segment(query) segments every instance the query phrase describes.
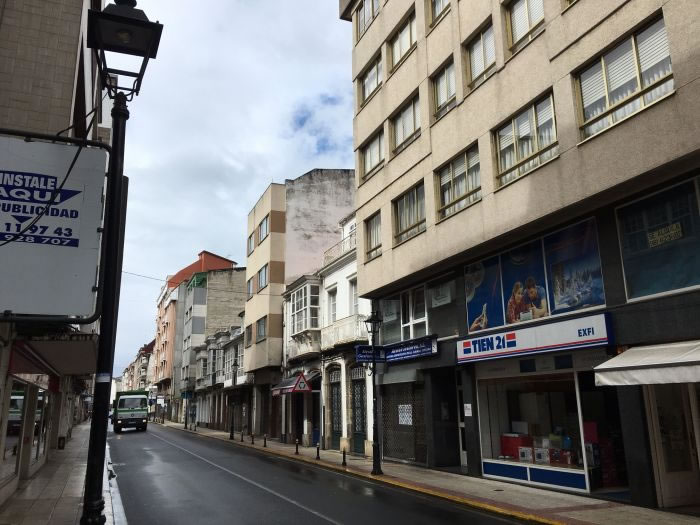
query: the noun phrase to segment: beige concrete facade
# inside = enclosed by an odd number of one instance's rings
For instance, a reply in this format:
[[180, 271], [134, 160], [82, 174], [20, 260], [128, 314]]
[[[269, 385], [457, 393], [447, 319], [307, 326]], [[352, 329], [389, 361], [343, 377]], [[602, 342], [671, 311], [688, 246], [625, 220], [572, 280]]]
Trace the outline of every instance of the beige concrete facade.
[[[361, 147], [380, 130], [384, 130], [384, 164], [365, 179], [357, 169], [358, 280], [360, 296], [374, 297], [426, 277], [446, 266], [472, 260], [495, 248], [505, 235], [532, 232], [555, 214], [562, 221], [610, 203], [624, 195], [668, 180], [680, 171], [668, 168], [671, 161], [681, 162], [683, 171], [699, 165], [693, 155], [700, 147], [700, 37], [700, 3], [690, 0], [544, 0], [543, 30], [513, 54], [509, 49], [508, 2], [501, 0], [453, 1], [432, 24], [428, 0], [381, 1], [378, 13], [358, 42], [356, 3], [340, 2], [341, 14], [346, 20], [352, 13], [353, 33], [353, 78], [358, 99], [354, 121], [354, 143], [357, 167], [362, 165]], [[600, 55], [659, 17], [663, 17], [669, 41], [674, 91], [587, 140], [582, 140], [578, 73]], [[508, 184], [498, 186], [498, 153], [494, 132], [508, 119], [549, 92], [553, 95], [558, 153], [550, 160]], [[476, 144], [480, 159], [481, 199], [440, 221], [437, 212], [439, 196], [435, 172], [456, 156]], [[425, 190], [425, 231], [399, 244], [394, 241], [395, 219], [392, 201], [421, 181]], [[492, 74], [474, 89], [469, 90], [467, 45], [489, 24], [493, 26], [496, 59]], [[409, 144], [393, 153], [391, 117], [417, 94], [420, 101], [420, 134]], [[455, 106], [439, 119], [434, 118], [433, 75], [451, 59], [455, 67]], [[412, 12], [416, 16], [417, 41], [392, 72], [390, 41], [401, 24]], [[361, 73], [380, 54], [383, 67], [382, 85], [361, 106]], [[368, 262], [366, 255], [366, 230], [363, 221], [380, 211], [382, 255]]]

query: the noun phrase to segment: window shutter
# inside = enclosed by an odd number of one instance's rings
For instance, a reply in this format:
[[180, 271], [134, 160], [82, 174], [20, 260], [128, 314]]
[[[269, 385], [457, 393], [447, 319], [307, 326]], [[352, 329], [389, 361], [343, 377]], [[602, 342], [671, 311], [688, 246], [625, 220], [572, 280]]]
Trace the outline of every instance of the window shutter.
[[420, 119], [419, 98], [415, 98], [412, 104], [412, 115], [413, 119], [412, 123], [413, 127], [412, 128], [412, 132], [418, 130], [420, 127]]
[[466, 155], [462, 154], [452, 162], [453, 166], [454, 177], [456, 178], [464, 174], [465, 170]]
[[587, 109], [601, 99], [605, 97], [605, 86], [601, 63], [598, 62], [591, 67], [583, 72], [580, 77], [580, 81], [582, 94], [582, 100], [584, 108], [584, 117], [586, 120], [598, 114]]
[[449, 167], [449, 165], [443, 169], [440, 173], [440, 183], [441, 187], [446, 185], [450, 183], [451, 179], [450, 165]]
[[547, 98], [539, 103], [536, 107], [537, 117], [537, 122], [538, 126], [541, 126], [552, 120], [553, 113], [552, 110], [551, 99]]
[[628, 40], [607, 54], [604, 58], [608, 83], [608, 91], [612, 92], [623, 86], [628, 82], [636, 78], [636, 67], [631, 40]]
[[478, 149], [474, 148], [468, 152], [467, 155], [467, 165], [470, 170], [479, 164], [479, 156]]
[[446, 72], [447, 80], [447, 98], [449, 99], [455, 95], [455, 81], [454, 64], [450, 64], [447, 68]]
[[499, 149], [503, 150], [512, 145], [513, 141], [512, 126], [510, 122], [499, 130], [498, 134], [499, 138]]
[[511, 13], [511, 19], [512, 39], [513, 43], [519, 41], [527, 32], [529, 28], [529, 25], [527, 13], [526, 0], [518, 0], [512, 5], [510, 15]]
[[485, 62], [483, 67], [485, 69], [495, 62], [495, 43], [493, 31], [493, 27], [491, 26], [483, 33], [483, 42]]
[[648, 28], [641, 32], [637, 37], [637, 45], [639, 54], [640, 66], [645, 81], [645, 85], [651, 84], [657, 78], [670, 72], [670, 63], [665, 67], [660, 68], [657, 75], [648, 75], [647, 72], [658, 65], [665, 60], [669, 59], [670, 52], [663, 18]]
[[535, 25], [544, 18], [544, 11], [543, 0], [528, 0], [529, 2], [530, 28]]
[[471, 76], [472, 80], [476, 79], [479, 75], [483, 73], [484, 69], [484, 57], [481, 38], [477, 38], [470, 48], [470, 60]]
[[516, 117], [515, 127], [518, 138], [529, 137], [532, 133], [530, 119], [530, 110], [522, 113]]

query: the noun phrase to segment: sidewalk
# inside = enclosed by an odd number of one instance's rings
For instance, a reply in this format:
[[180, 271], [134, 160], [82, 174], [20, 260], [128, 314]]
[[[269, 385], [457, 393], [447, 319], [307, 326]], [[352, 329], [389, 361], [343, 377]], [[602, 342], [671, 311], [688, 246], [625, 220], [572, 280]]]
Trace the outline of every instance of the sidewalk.
[[[27, 525], [71, 525], [78, 524], [82, 513], [85, 477], [90, 429], [90, 422], [73, 427], [72, 439], [68, 440], [64, 450], [49, 450], [49, 459], [33, 478], [21, 481], [17, 490], [0, 509], [0, 525], [18, 524]], [[114, 525], [111, 494], [105, 470], [104, 489], [106, 524]]]
[[[433, 470], [421, 467], [383, 461], [382, 468], [385, 475], [376, 477], [371, 475], [372, 459], [347, 455], [347, 467], [342, 466], [342, 453], [335, 451], [320, 451], [321, 460], [316, 460], [316, 448], [299, 447], [299, 455], [295, 455], [294, 446], [269, 440], [265, 449], [262, 440], [257, 435], [253, 446], [248, 435], [241, 444], [241, 433], [235, 433], [235, 440], [229, 441], [229, 433], [198, 427], [196, 434], [205, 437], [222, 440], [237, 446], [255, 449], [266, 453], [313, 464], [326, 468], [412, 490], [506, 516], [527, 520], [537, 523], [582, 525], [589, 524], [607, 525], [676, 524], [700, 524], [700, 519], [673, 513], [649, 509], [570, 494]], [[186, 432], [196, 433], [183, 428], [183, 424], [167, 422], [163, 425]]]

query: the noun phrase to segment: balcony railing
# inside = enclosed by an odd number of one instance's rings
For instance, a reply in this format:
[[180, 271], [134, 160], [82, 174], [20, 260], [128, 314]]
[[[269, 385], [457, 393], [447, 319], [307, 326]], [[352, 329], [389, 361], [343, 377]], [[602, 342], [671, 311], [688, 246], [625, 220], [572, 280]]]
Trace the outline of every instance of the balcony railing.
[[338, 243], [329, 249], [325, 251], [324, 255], [323, 264], [324, 266], [343, 255], [351, 251], [354, 251], [356, 247], [356, 232], [352, 231], [348, 236], [343, 239]]
[[287, 341], [287, 351], [288, 359], [294, 359], [298, 357], [320, 351], [320, 342], [317, 329], [309, 332], [304, 332], [304, 336], [296, 336]]
[[338, 345], [356, 342], [367, 342], [368, 340], [365, 324], [366, 315], [355, 314], [338, 320], [331, 325], [322, 329], [321, 334], [321, 349], [324, 350], [330, 349]]

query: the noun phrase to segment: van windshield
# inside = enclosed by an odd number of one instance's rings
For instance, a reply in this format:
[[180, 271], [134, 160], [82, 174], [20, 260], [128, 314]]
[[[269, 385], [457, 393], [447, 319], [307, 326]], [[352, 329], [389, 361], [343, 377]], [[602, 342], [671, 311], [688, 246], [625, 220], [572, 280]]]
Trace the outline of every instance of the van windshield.
[[139, 408], [147, 408], [147, 398], [121, 398], [118, 404], [118, 408], [134, 409]]

